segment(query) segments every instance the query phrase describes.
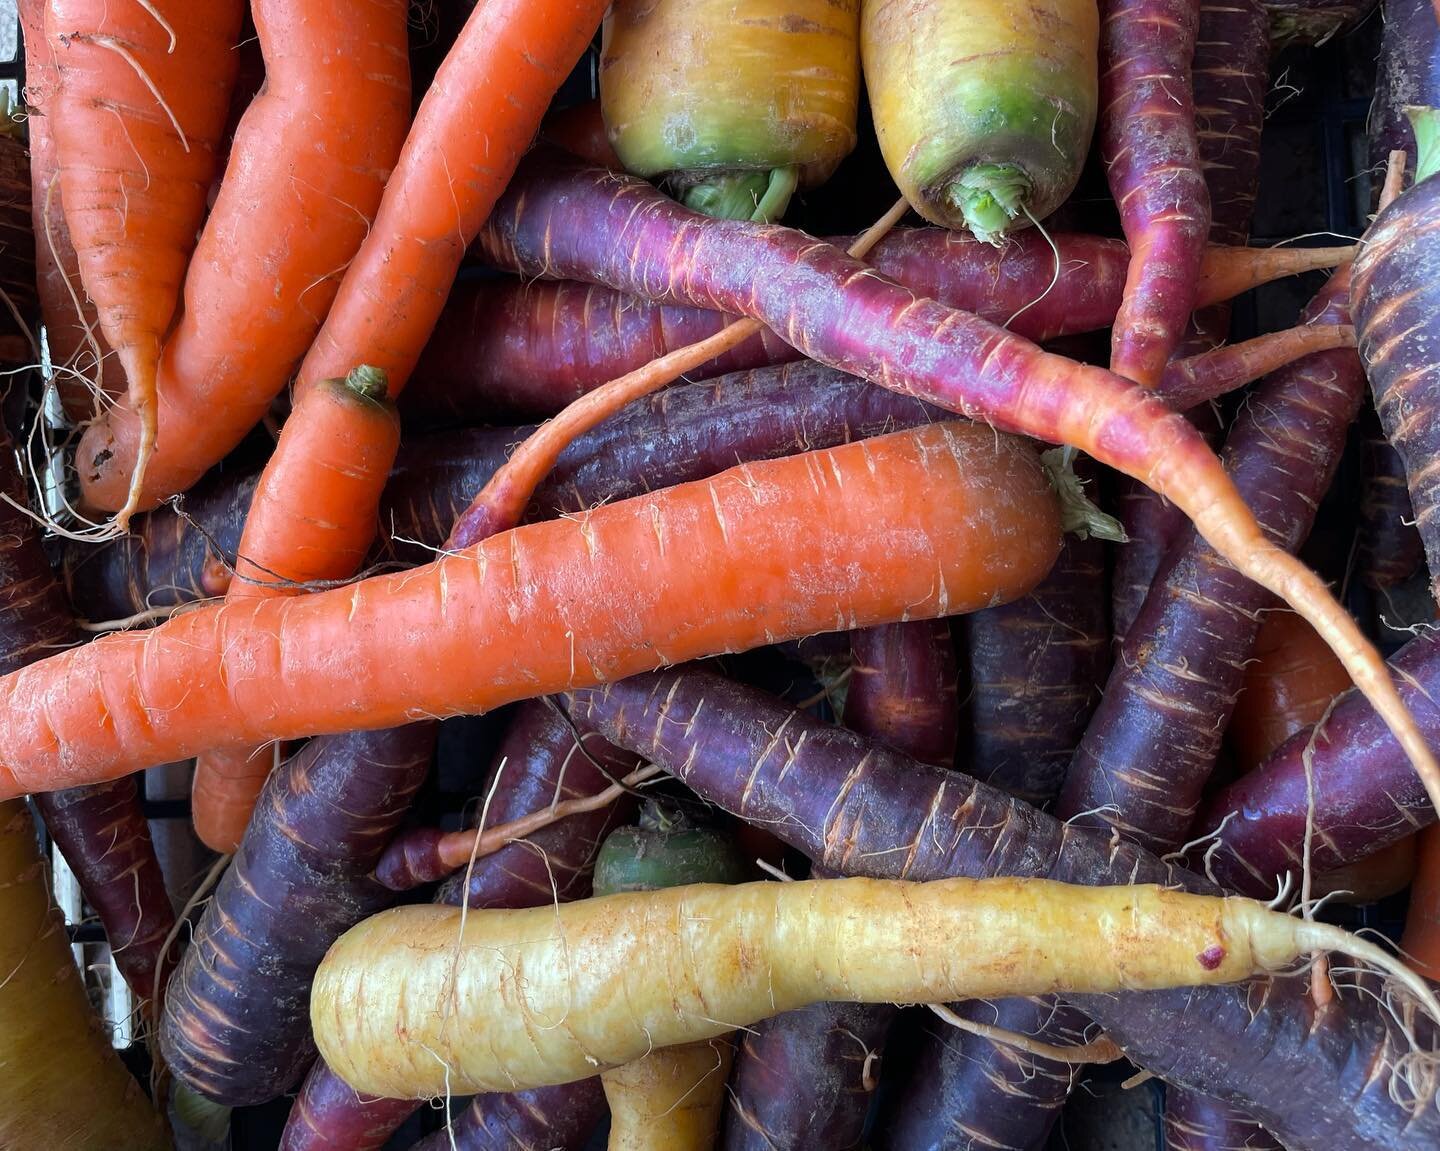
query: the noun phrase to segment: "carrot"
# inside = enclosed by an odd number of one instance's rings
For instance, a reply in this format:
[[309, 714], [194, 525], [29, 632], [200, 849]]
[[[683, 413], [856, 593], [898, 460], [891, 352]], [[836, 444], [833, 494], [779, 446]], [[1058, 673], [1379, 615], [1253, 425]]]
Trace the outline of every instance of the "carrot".
[[[686, 670], [644, 677], [574, 693], [570, 711], [580, 724], [664, 767], [703, 797], [744, 819], [770, 826], [787, 843], [827, 867], [880, 878], [930, 879], [942, 876], [1036, 875], [1071, 882], [1180, 884], [1200, 892], [1220, 889], [1103, 832], [1070, 827], [953, 772], [926, 767], [894, 751], [793, 711], [781, 702], [718, 677]], [[1077, 1003], [1138, 1063], [1166, 1079], [1245, 1107], [1287, 1144], [1352, 1151], [1431, 1148], [1440, 1117], [1395, 1080], [1385, 1053], [1406, 1050], [1409, 1042], [1391, 1016], [1362, 995], [1317, 1016], [1300, 982], [1264, 980], [1235, 988], [1077, 998]], [[1176, 1019], [1183, 1020], [1187, 1042], [1175, 1043]]]
[[[844, 878], [790, 883], [702, 884], [522, 911], [470, 912], [424, 906], [397, 908], [367, 920], [338, 940], [316, 973], [310, 1014], [317, 1044], [330, 1065], [357, 1089], [428, 1098], [448, 1090], [522, 1089], [572, 1080], [631, 1062], [651, 1049], [712, 1039], [739, 1025], [818, 1000], [929, 1002], [1015, 992], [1143, 990], [1231, 983], [1287, 964], [1317, 948], [1335, 950], [1381, 967], [1438, 1015], [1440, 1008], [1425, 983], [1377, 946], [1327, 924], [1293, 918], [1241, 897], [1200, 896], [1143, 885], [1091, 889], [1038, 879], [904, 881]], [[951, 943], [963, 933], [968, 948], [957, 956]], [[514, 975], [527, 974], [517, 1001]], [[564, 1017], [565, 1028], [542, 1026]]]
[[1355, 264], [1352, 295], [1360, 351], [1385, 433], [1404, 463], [1412, 505], [1434, 584], [1440, 569], [1440, 478], [1432, 464], [1438, 447], [1429, 421], [1415, 416], [1428, 410], [1435, 398], [1437, 378], [1424, 334], [1435, 308], [1430, 297], [1434, 254], [1430, 240], [1440, 208], [1440, 181], [1429, 178], [1440, 160], [1436, 134], [1440, 112], [1421, 108], [1412, 116], [1418, 151], [1415, 185], [1378, 214], [1367, 233], [1367, 243]]
[[[779, 1151], [817, 1146], [846, 1151], [860, 1146], [878, 1079], [878, 1067], [896, 1011], [895, 1006], [824, 1002], [766, 1019], [744, 1033], [733, 1072], [723, 1146], [729, 1151]], [[956, 656], [948, 620], [910, 622], [857, 631], [850, 635], [850, 673], [845, 692], [844, 721], [849, 728], [929, 762], [949, 766], [954, 763], [957, 737]], [[810, 878], [830, 877], [834, 874], [815, 867]]]
[[951, 228], [967, 228], [981, 241], [998, 244], [1005, 232], [1027, 226], [1050, 214], [1068, 198], [1079, 178], [1094, 130], [1097, 99], [1098, 14], [1095, 5], [1084, 0], [1051, 0], [1019, 7], [867, 0], [862, 6], [862, 46], [866, 84], [881, 150], [890, 173], [909, 202], [924, 218]]
[[[540, 489], [527, 513], [530, 518], [548, 518], [715, 474], [729, 466], [866, 438], [944, 418], [937, 409], [808, 361], [698, 384], [679, 386], [635, 404], [572, 444]], [[113, 620], [223, 594], [236, 559], [245, 514], [258, 481], [257, 473], [241, 470], [210, 478], [184, 498], [181, 515], [167, 507], [136, 518], [131, 536], [96, 544], [68, 542], [61, 546], [61, 570], [70, 598], [89, 621]], [[386, 557], [416, 563], [428, 561], [444, 541], [455, 518], [531, 428], [462, 429], [412, 438], [403, 443], [383, 499], [380, 517]]]
[[917, 297], [829, 247], [788, 229], [727, 221], [703, 221], [638, 182], [621, 182], [614, 174], [578, 171], [562, 157], [537, 150], [481, 238], [481, 249], [492, 262], [530, 274], [582, 278], [743, 314], [768, 323], [809, 356], [996, 426], [1070, 444], [1145, 482], [1188, 513], [1202, 536], [1245, 575], [1275, 593], [1311, 621], [1336, 651], [1357, 684], [1388, 718], [1430, 791], [1440, 798], [1440, 767], [1418, 736], [1378, 655], [1314, 574], [1267, 540], [1216, 458], [1181, 416], [1117, 376], [1055, 357], [976, 318]]
[[159, 1030], [161, 1052], [176, 1078], [207, 1099], [231, 1106], [265, 1102], [295, 1085], [314, 1055], [305, 1028], [304, 1004], [312, 975], [327, 946], [343, 929], [393, 902], [393, 895], [368, 874], [427, 774], [434, 744], [434, 724], [418, 724], [377, 735], [359, 734], [313, 741], [268, 780], [248, 834], [212, 897], [172, 983]]
[[1238, 770], [1243, 774], [1255, 768], [1283, 742], [1298, 731], [1320, 721], [1333, 699], [1351, 687], [1347, 675], [1310, 627], [1290, 612], [1268, 613], [1259, 630], [1244, 675], [1242, 691], [1236, 703], [1227, 732], [1227, 740], [1234, 751]]
[[[1256, 895], [1271, 892], [1287, 875], [1298, 881], [1305, 849], [1307, 815], [1313, 804], [1312, 869], [1319, 874], [1356, 862], [1432, 823], [1437, 816], [1426, 795], [1404, 769], [1398, 750], [1358, 693], [1353, 691], [1338, 699], [1323, 721], [1292, 736], [1254, 771], [1216, 792], [1205, 804], [1191, 838], [1205, 837], [1196, 854], [1208, 851], [1207, 866], [1228, 888]], [[1440, 691], [1440, 645], [1424, 632], [1405, 645], [1390, 661], [1428, 740], [1440, 740], [1440, 712], [1433, 700]]]
[[1193, 285], [1210, 225], [1210, 202], [1198, 155], [1191, 67], [1197, 32], [1199, 0], [1108, 0], [1102, 11], [1100, 46], [1100, 139], [1102, 159], [1127, 239], [1134, 254], [1112, 340], [1111, 370], [1150, 388], [1156, 385], [1167, 360], [1178, 345], [1195, 302]]
[[[185, 309], [159, 363], [159, 422], [167, 431], [134, 495], [133, 507], [152, 508], [176, 492], [187, 490], [258, 422], [290, 378], [326, 315], [343, 272], [372, 224], [386, 178], [397, 159], [409, 118], [409, 70], [405, 47], [406, 9], [404, 0], [262, 0], [252, 6], [265, 69], [265, 85], [238, 126], [218, 198], [185, 276]], [[83, 497], [90, 506], [113, 510], [125, 502], [143, 440], [142, 409], [131, 403], [109, 412], [87, 431], [76, 453]]]
[[[715, 311], [654, 304], [624, 292], [592, 285], [507, 279], [461, 282], [452, 293], [400, 403], [408, 423], [448, 426], [458, 421], [551, 415], [575, 398], [666, 353], [718, 333], [730, 319]], [[1060, 255], [1059, 280], [1046, 292], [1056, 271], [1054, 250], [1036, 233], [1017, 233], [1000, 249], [936, 228], [898, 228], [871, 249], [867, 262], [922, 295], [970, 311], [1037, 342], [1111, 325], [1120, 302], [1129, 252], [1120, 241], [1064, 233], [1052, 236]], [[1267, 280], [1333, 264], [1353, 253], [1353, 249], [1209, 248], [1199, 290], [1199, 303], [1215, 303]], [[686, 374], [695, 380], [798, 358], [799, 353], [769, 329]]]
[[24, 98], [30, 159], [31, 207], [35, 233], [35, 277], [52, 367], [51, 379], [67, 417], [78, 421], [93, 415], [97, 406], [94, 388], [111, 397], [124, 391], [123, 374], [100, 333], [94, 307], [81, 284], [76, 254], [65, 223], [51, 116], [57, 80], [53, 49], [44, 32], [46, 0], [21, 0], [18, 7], [25, 52]]
[[[1157, 852], [1173, 851], [1185, 842], [1206, 782], [1212, 773], [1259, 626], [1259, 612], [1273, 602], [1265, 590], [1243, 579], [1192, 531], [1173, 547], [1124, 643], [1097, 709], [1072, 762], [1056, 811], [1062, 817], [1092, 826], [1111, 827]], [[1317, 508], [1339, 464], [1349, 427], [1362, 401], [1365, 380], [1354, 351], [1322, 352], [1268, 378], [1238, 419], [1227, 441], [1226, 457], [1236, 484], [1254, 500], [1260, 521], [1277, 545], [1295, 552], [1308, 535]], [[1344, 318], [1349, 278], [1342, 269], [1307, 308], [1308, 315]]]
[[51, 113], [64, 213], [85, 288], [95, 304], [100, 327], [124, 370], [128, 401], [140, 425], [126, 495], [115, 521], [122, 530], [138, 507], [158, 427], [157, 374], [162, 345], [179, 304], [181, 286], [205, 209], [236, 72], [236, 44], [244, 5], [235, 0], [198, 5], [172, 0], [116, 5], [103, 0], [48, 0], [45, 29], [59, 73]]
[[1405, 930], [1401, 942], [1401, 947], [1408, 960], [1419, 973], [1432, 980], [1440, 979], [1440, 830], [1432, 826], [1418, 836], [1419, 856], [1408, 906]]
[[[707, 1151], [715, 1145], [733, 1053], [733, 1035], [721, 1033], [694, 1043], [643, 1051], [637, 1059], [609, 1069], [600, 1074], [611, 1116], [609, 1151]], [[713, 885], [741, 883], [750, 874], [735, 842], [720, 829], [691, 826], [675, 813], [657, 811], [656, 804], [646, 804], [639, 828], [620, 828], [610, 834], [601, 849], [595, 868], [595, 896], [658, 891], [694, 884]]]
[[[634, 757], [614, 749], [593, 733], [578, 734], [560, 710], [542, 700], [521, 704], [495, 754], [493, 778], [482, 793], [487, 826], [492, 828], [549, 807], [559, 797], [600, 791], [611, 776], [623, 776], [636, 762]], [[633, 804], [622, 801], [539, 828], [521, 842], [507, 844], [492, 855], [479, 857], [442, 885], [436, 896], [438, 902], [475, 907], [527, 907], [584, 897], [590, 893], [591, 874], [599, 844], [609, 828], [633, 815]], [[376, 1151], [414, 1110], [414, 1101], [364, 1098], [343, 1084], [320, 1060], [308, 1075], [288, 1121], [281, 1146], [287, 1151]], [[569, 1085], [514, 1111], [491, 1100], [504, 1117], [503, 1131], [518, 1143], [526, 1143], [529, 1130], [543, 1149], [555, 1145], [541, 1140], [556, 1137], [548, 1128], [551, 1119], [584, 1136], [595, 1127], [606, 1106], [601, 1092]], [[434, 857], [420, 861], [405, 851], [427, 837], [404, 832], [388, 845], [375, 867], [377, 879], [395, 889], [422, 873], [440, 879], [452, 869], [434, 866]], [[397, 865], [403, 858], [408, 876]]]
[[969, 775], [1037, 805], [1052, 801], [1099, 698], [1111, 655], [1105, 572], [1105, 544], [1097, 538], [1067, 537], [1056, 565], [1036, 589], [1022, 599], [975, 613], [964, 621], [964, 645], [969, 671], [969, 691], [963, 706], [965, 739], [959, 764]]
[[[399, 420], [386, 399], [384, 374], [361, 365], [344, 380], [324, 381], [302, 393], [290, 418], [299, 421], [298, 432], [282, 439], [256, 487], [239, 545], [235, 576], [226, 593], [227, 601], [293, 594], [313, 583], [347, 578], [359, 567], [376, 534], [375, 509], [399, 443]], [[271, 747], [255, 748], [223, 748], [197, 757], [191, 797], [193, 822], [200, 839], [217, 852], [234, 853], [274, 760]]]
[[[1416, 145], [1415, 134], [1405, 111], [1411, 107], [1440, 106], [1440, 23], [1431, 0], [1390, 0], [1384, 5], [1382, 38], [1376, 81], [1366, 126], [1372, 178], [1384, 173], [1390, 154], [1397, 149], [1407, 152], [1407, 170], [1414, 173]], [[1353, 5], [1354, 9], [1369, 9], [1372, 5], [1361, 0]], [[1378, 190], [1379, 178], [1372, 180]], [[1312, 0], [1312, 7], [1318, 6], [1318, 0]]]
[[69, 1151], [157, 1151], [170, 1145], [162, 1125], [136, 1081], [127, 1073], [91, 1008], [72, 955], [62, 919], [52, 905], [47, 872], [38, 853], [36, 832], [23, 801], [0, 804], [0, 912], [7, 927], [0, 939], [0, 964], [7, 975], [0, 988], [0, 1144], [8, 1148], [62, 1147]]
[[1176, 409], [1185, 410], [1238, 389], [1313, 353], [1356, 346], [1354, 329], [1349, 324], [1312, 322], [1262, 335], [1241, 343], [1214, 348], [1167, 364], [1158, 387], [1159, 394]]
[[[1028, 445], [964, 423], [938, 425], [831, 450], [752, 465], [568, 519], [526, 526], [419, 569], [310, 595], [195, 609], [145, 633], [117, 633], [0, 680], [4, 792], [18, 793], [114, 777], [148, 764], [181, 758], [224, 733], [236, 744], [358, 726], [377, 729], [427, 715], [459, 714], [726, 650], [739, 650], [820, 630], [958, 612], [1026, 592], [1055, 559], [1059, 527], [1055, 500]], [[98, 709], [108, 709], [112, 722], [97, 728]], [[616, 631], [617, 618], [643, 625]]]
[[1376, 590], [1387, 590], [1404, 584], [1419, 571], [1424, 561], [1423, 543], [1417, 530], [1403, 462], [1385, 435], [1372, 405], [1367, 404], [1361, 414], [1361, 491], [1360, 514], [1356, 545], [1356, 568], [1364, 585]]
[[605, 1102], [597, 1076], [575, 1083], [526, 1091], [475, 1095], [468, 1109], [449, 1127], [424, 1138], [411, 1151], [584, 1151], [604, 1112]]
[[795, 189], [823, 183], [855, 145], [860, 81], [859, 43], [860, 0], [748, 0], [739, 8], [729, 0], [617, 0], [604, 20], [599, 80], [601, 105], [610, 141], [625, 170], [647, 178], [661, 177], [689, 207], [713, 217], [767, 221], [781, 218]]
[[622, 166], [608, 138], [600, 100], [593, 99], [563, 109], [553, 110], [545, 117], [540, 130], [540, 138], [580, 157], [589, 163], [619, 170]]

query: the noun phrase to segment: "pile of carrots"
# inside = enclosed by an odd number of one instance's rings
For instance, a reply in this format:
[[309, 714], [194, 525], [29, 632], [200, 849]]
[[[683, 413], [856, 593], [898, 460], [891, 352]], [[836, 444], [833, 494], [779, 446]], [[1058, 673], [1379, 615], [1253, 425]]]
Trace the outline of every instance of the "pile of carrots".
[[[1249, 247], [1274, 51], [1308, 52], [1365, 24], [1375, 0], [906, 0], [19, 0], [25, 84], [0, 134], [0, 352], [6, 374], [0, 501], [0, 1148], [81, 1151], [208, 1145], [312, 1151], [395, 1148], [827, 1151], [1046, 1147], [1092, 1063], [1163, 1083], [1154, 1135], [1171, 1149], [1435, 1149], [1440, 1136], [1440, 639], [1440, 21], [1440, 2], [1383, 0], [1364, 235]], [[90, 1004], [36, 850], [37, 821], [80, 887], [136, 1008], [127, 1069]], [[140, 773], [184, 763], [203, 875], [156, 850]], [[1311, 297], [1293, 324], [1242, 339], [1233, 300], [1294, 276]], [[1394, 939], [1352, 934], [1379, 907]]]

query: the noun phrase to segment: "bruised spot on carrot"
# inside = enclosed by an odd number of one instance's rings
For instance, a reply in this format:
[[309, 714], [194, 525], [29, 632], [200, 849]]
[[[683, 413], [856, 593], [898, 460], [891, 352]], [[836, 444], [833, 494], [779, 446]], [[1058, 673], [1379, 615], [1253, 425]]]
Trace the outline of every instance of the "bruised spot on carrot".
[[1226, 956], [1226, 949], [1218, 943], [1209, 947], [1198, 955], [1197, 959], [1203, 968], [1208, 971], [1216, 970], [1221, 966]]

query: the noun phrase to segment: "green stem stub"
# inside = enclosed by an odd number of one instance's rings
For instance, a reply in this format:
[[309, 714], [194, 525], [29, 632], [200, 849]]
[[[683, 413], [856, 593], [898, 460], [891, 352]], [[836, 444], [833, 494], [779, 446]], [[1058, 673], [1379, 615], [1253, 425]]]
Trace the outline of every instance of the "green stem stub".
[[679, 190], [679, 197], [685, 205], [695, 211], [713, 218], [772, 223], [782, 217], [798, 184], [799, 170], [797, 166], [786, 166], [768, 171], [738, 170], [706, 173], [693, 183], [688, 183]]
[[375, 402], [383, 401], [388, 393], [388, 373], [382, 368], [365, 364], [361, 364], [351, 370], [345, 378], [345, 386], [361, 398]]
[[1074, 471], [1073, 462], [1076, 449], [1067, 445], [1042, 452], [1041, 462], [1059, 499], [1063, 532], [1085, 539], [1091, 537], [1122, 543], [1128, 542], [1128, 536], [1119, 520], [1101, 510], [1084, 491], [1084, 485]]
[[951, 206], [961, 214], [967, 226], [978, 240], [998, 246], [1012, 221], [1022, 214], [1032, 189], [1031, 181], [1024, 171], [1013, 164], [981, 163], [971, 167], [949, 183], [945, 195]]
[[1414, 179], [1417, 184], [1440, 170], [1440, 109], [1417, 106], [1406, 107], [1405, 112], [1412, 126], [1416, 141], [1416, 167]]

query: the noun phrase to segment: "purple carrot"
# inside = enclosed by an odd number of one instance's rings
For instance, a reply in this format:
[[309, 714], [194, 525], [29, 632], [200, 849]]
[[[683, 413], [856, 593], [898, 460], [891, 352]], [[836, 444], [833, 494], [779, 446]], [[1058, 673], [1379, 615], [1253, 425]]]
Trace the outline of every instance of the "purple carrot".
[[[1270, 594], [1242, 577], [1191, 531], [1176, 543], [1127, 637], [1100, 704], [1071, 765], [1057, 809], [1059, 816], [1099, 828], [1112, 828], [1161, 854], [1184, 843], [1240, 688], [1263, 608], [1274, 602]], [[1338, 350], [1314, 355], [1268, 378], [1238, 419], [1227, 442], [1225, 458], [1240, 490], [1248, 494], [1263, 527], [1280, 546], [1295, 552], [1308, 535], [1317, 508], [1337, 468], [1349, 427], [1363, 399], [1365, 379], [1354, 351]], [[1336, 274], [1307, 309], [1307, 315], [1343, 321], [1347, 295], [1344, 271]]]
[[[1435, 814], [1418, 782], [1408, 777], [1406, 762], [1364, 700], [1353, 691], [1343, 696], [1323, 723], [1292, 736], [1257, 769], [1217, 792], [1207, 803], [1196, 824], [1194, 838], [1209, 837], [1194, 850], [1194, 865], [1206, 868], [1228, 888], [1268, 899], [1287, 873], [1298, 882], [1305, 837], [1307, 802], [1306, 760], [1313, 776], [1314, 800], [1313, 871], [1322, 872], [1354, 862], [1434, 822]], [[1402, 690], [1428, 741], [1440, 740], [1440, 638], [1426, 630], [1407, 643], [1390, 661]]]
[[[891, 749], [799, 714], [760, 693], [706, 673], [679, 670], [574, 693], [571, 708], [578, 721], [665, 768], [703, 797], [748, 821], [761, 823], [817, 862], [846, 874], [923, 879], [945, 876], [1022, 875], [1085, 883], [1178, 882], [1196, 891], [1218, 890], [1201, 878], [1169, 867], [1132, 844], [1114, 843], [1108, 833], [1067, 826], [982, 784], [917, 762]], [[1345, 998], [1344, 1008], [1316, 1015], [1301, 980], [1281, 978], [1211, 989], [1075, 998], [1136, 1063], [1167, 1079], [1245, 1107], [1287, 1144], [1338, 1151], [1419, 1151], [1440, 1141], [1440, 1114], [1423, 1099], [1410, 1108], [1392, 1077], [1395, 1056], [1411, 1047], [1394, 1018], [1365, 996]]]
[[970, 692], [964, 704], [966, 739], [959, 763], [968, 774], [1037, 806], [1053, 799], [1096, 704], [1110, 663], [1111, 645], [1106, 575], [1106, 547], [1099, 539], [1068, 536], [1055, 566], [1039, 587], [1021, 600], [968, 615], [963, 622], [970, 674]]
[[606, 1104], [598, 1076], [571, 1084], [507, 1094], [485, 1094], [474, 1097], [465, 1111], [456, 1117], [449, 1130], [435, 1132], [414, 1145], [412, 1151], [582, 1151], [605, 1113]]
[[[493, 762], [506, 762], [486, 817], [492, 827], [548, 806], [559, 791], [590, 795], [637, 766], [635, 758], [612, 747], [593, 733], [585, 733], [582, 751], [573, 728], [557, 708], [540, 699], [519, 705]], [[596, 850], [609, 829], [634, 812], [629, 801], [560, 821], [477, 861], [469, 876], [470, 907], [523, 907], [587, 897]], [[416, 1109], [416, 1102], [360, 1097], [318, 1060], [306, 1081], [287, 1124], [281, 1151], [376, 1151]], [[547, 1124], [566, 1114], [580, 1117], [589, 1100], [587, 1134], [604, 1115], [604, 1101], [596, 1080], [535, 1093], [535, 1106], [513, 1107], [497, 1096], [487, 1097], [494, 1114], [505, 1116], [503, 1130], [519, 1139], [524, 1131], [543, 1141]], [[459, 904], [466, 876], [461, 872], [440, 888], [436, 901]], [[392, 843], [381, 863], [395, 882], [402, 836]], [[465, 1122], [457, 1118], [457, 1140]]]
[[1358, 26], [1375, 8], [1379, 0], [1265, 0], [1271, 44], [1275, 51], [1294, 46], [1317, 46]]
[[[158, 971], [161, 990], [171, 965], [161, 949], [176, 921], [133, 776], [112, 782], [34, 796], [47, 830], [79, 882], [85, 898], [104, 926], [116, 967], [152, 1015], [159, 1009], [155, 999]], [[0, 430], [0, 488], [8, 498], [0, 504], [0, 673], [9, 672], [82, 640], [44, 551], [34, 522], [24, 510], [27, 494], [8, 435]]]
[[1385, 436], [1373, 407], [1367, 405], [1362, 413], [1361, 469], [1362, 483], [1356, 558], [1356, 569], [1365, 586], [1378, 590], [1392, 589], [1407, 582], [1420, 568], [1424, 560], [1423, 546], [1416, 527], [1403, 462]]
[[[707, 477], [739, 461], [753, 461], [865, 438], [943, 418], [944, 412], [808, 361], [673, 388], [629, 407], [570, 446], [532, 503], [530, 518], [546, 518], [688, 480]], [[62, 552], [72, 591], [85, 614], [94, 619], [127, 617], [154, 603], [185, 602], [222, 591], [206, 573], [216, 569], [227, 578], [258, 473], [245, 473], [218, 481], [203, 498], [188, 496], [181, 516], [167, 507], [136, 518], [133, 535], [102, 544], [68, 544]], [[394, 558], [423, 563], [443, 541], [453, 519], [531, 428], [463, 429], [412, 438], [401, 447], [379, 518]], [[207, 541], [221, 546], [218, 558]]]
[[370, 874], [428, 770], [435, 739], [435, 724], [421, 723], [398, 729], [321, 738], [312, 741], [269, 778], [236, 857], [207, 907], [167, 997], [160, 1030], [161, 1051], [175, 1076], [206, 1098], [231, 1106], [265, 1102], [292, 1088], [315, 1055], [309, 1034], [308, 998], [312, 975], [328, 948], [345, 929], [391, 904], [395, 896]]
[[[878, 1074], [878, 1062], [897, 1009], [890, 1005], [821, 1003], [773, 1017], [746, 1032], [735, 1059], [723, 1140], [726, 1151], [801, 1151], [811, 1147], [848, 1151], [860, 1145]], [[949, 768], [955, 760], [957, 732], [956, 656], [948, 620], [908, 622], [855, 631], [851, 635], [851, 672], [843, 708], [846, 727], [929, 763]], [[812, 876], [832, 874], [816, 867]]]
[[1133, 256], [1112, 339], [1111, 370], [1150, 388], [1157, 385], [1166, 362], [1178, 346], [1196, 302], [1196, 289], [1209, 229], [1209, 196], [1200, 166], [1191, 71], [1199, 17], [1199, 0], [1106, 0], [1101, 6], [1099, 140], [1107, 176]]
[[1372, 181], [1377, 191], [1391, 151], [1404, 150], [1408, 154], [1407, 171], [1414, 172], [1416, 144], [1414, 131], [1405, 113], [1406, 107], [1440, 107], [1440, 25], [1431, 0], [1387, 0], [1383, 7], [1384, 29], [1375, 88], [1366, 126]]
[[1170, 1088], [1166, 1092], [1164, 1122], [1166, 1151], [1282, 1151], [1279, 1144], [1257, 1123], [1238, 1111], [1216, 1100], [1198, 1093]]
[[889, 744], [922, 761], [948, 767], [954, 763], [958, 731], [958, 708], [956, 656], [948, 619], [891, 624], [851, 633], [851, 670], [844, 707], [844, 724], [853, 731]]
[[[1199, 158], [1211, 205], [1210, 241], [1243, 245], [1248, 240], [1259, 174], [1259, 147], [1268, 77], [1268, 45], [1265, 16], [1258, 0], [1201, 0], [1192, 71]], [[1162, 559], [1185, 524], [1181, 512], [1126, 476], [1119, 484], [1118, 513], [1130, 541], [1116, 552], [1113, 579], [1113, 628], [1117, 639], [1122, 641], [1142, 603]], [[1189, 351], [1200, 351], [1224, 340], [1228, 326], [1228, 308], [1221, 306], [1203, 311], [1192, 325]], [[1208, 405], [1190, 413], [1212, 444], [1220, 430], [1216, 413]]]
[[1440, 113], [1426, 108], [1415, 120], [1420, 157], [1416, 184], [1381, 212], [1366, 234], [1366, 242], [1354, 266], [1351, 297], [1360, 351], [1382, 426], [1404, 465], [1412, 505], [1434, 585], [1440, 570], [1440, 436], [1440, 423], [1433, 415], [1440, 407], [1440, 364], [1436, 360], [1430, 335], [1440, 315], [1440, 243], [1435, 239], [1440, 222], [1440, 180], [1431, 177], [1430, 166], [1435, 163]]

